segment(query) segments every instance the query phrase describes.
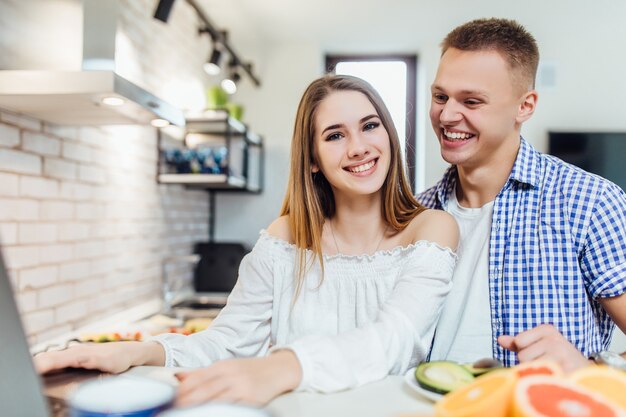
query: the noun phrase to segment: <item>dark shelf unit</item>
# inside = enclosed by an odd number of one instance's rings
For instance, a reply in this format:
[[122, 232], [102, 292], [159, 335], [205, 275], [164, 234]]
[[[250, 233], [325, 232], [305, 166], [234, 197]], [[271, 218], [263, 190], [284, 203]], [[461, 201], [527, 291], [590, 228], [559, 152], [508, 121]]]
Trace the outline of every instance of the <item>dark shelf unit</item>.
[[[264, 184], [264, 150], [262, 137], [250, 131], [247, 125], [231, 117], [227, 110], [211, 110], [197, 116], [186, 118], [186, 125], [184, 129], [172, 127], [158, 130], [158, 159], [157, 182], [161, 184], [174, 184], [183, 185], [188, 189], [197, 189], [207, 191], [209, 196], [209, 231], [208, 242], [214, 242], [216, 211], [215, 196], [217, 192], [234, 192], [258, 194], [262, 192]], [[163, 172], [171, 168], [166, 163], [164, 155], [164, 144], [169, 138], [171, 143], [177, 143], [183, 150], [195, 147], [200, 143], [206, 144], [212, 141], [223, 144], [227, 149], [226, 167], [223, 173], [187, 173]], [[175, 138], [182, 139], [182, 142], [173, 140]], [[164, 133], [171, 128], [174, 130]]]
[[261, 193], [263, 188], [264, 152], [262, 137], [249, 130], [247, 125], [229, 116], [228, 110], [213, 110], [194, 117], [188, 117], [182, 136], [183, 140], [181, 149], [189, 149], [206, 145], [221, 145], [227, 149], [226, 162], [223, 172], [219, 173], [185, 173], [167, 172], [169, 168], [165, 162], [164, 153], [164, 130], [159, 130], [158, 146], [159, 152], [157, 182], [165, 184], [181, 184], [188, 188], [221, 191], [235, 191], [253, 193]]

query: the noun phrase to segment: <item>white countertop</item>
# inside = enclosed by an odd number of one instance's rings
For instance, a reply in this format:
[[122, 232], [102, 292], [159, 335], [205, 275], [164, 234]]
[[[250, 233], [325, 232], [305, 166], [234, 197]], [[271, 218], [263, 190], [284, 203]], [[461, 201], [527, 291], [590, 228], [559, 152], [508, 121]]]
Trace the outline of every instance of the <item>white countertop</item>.
[[[348, 416], [365, 417], [398, 417], [409, 414], [428, 416], [433, 413], [433, 403], [413, 391], [404, 381], [402, 376], [391, 376], [382, 380], [352, 390], [331, 394], [297, 393], [289, 393], [281, 396], [272, 401], [266, 408], [274, 417], [344, 417]], [[173, 375], [182, 369], [145, 366], [133, 368], [126, 373], [132, 375], [141, 375], [175, 384], [178, 383]]]

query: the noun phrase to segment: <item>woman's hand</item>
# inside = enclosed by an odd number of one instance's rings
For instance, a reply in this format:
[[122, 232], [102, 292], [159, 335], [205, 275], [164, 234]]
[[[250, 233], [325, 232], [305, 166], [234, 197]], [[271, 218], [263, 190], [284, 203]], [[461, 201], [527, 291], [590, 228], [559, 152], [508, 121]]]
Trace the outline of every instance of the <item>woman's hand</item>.
[[262, 358], [231, 359], [219, 361], [209, 367], [194, 371], [176, 374], [180, 382], [176, 404], [180, 406], [187, 406], [214, 400], [239, 403], [258, 406], [265, 404], [282, 393], [293, 390], [300, 384], [302, 373], [298, 359], [291, 350], [281, 350]]
[[61, 351], [48, 352], [40, 353], [34, 357], [34, 364], [38, 373], [43, 374], [56, 370], [70, 367], [74, 368], [95, 369], [110, 373], [121, 373], [132, 366], [143, 365], [164, 365], [164, 354], [162, 346], [155, 342], [110, 342], [99, 344], [80, 344]]

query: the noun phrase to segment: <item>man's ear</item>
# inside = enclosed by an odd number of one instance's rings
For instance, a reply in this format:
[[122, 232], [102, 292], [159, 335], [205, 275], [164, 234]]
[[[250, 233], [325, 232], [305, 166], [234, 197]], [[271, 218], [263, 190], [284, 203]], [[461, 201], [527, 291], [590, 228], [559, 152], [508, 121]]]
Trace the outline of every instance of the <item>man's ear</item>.
[[528, 120], [533, 114], [536, 107], [537, 102], [538, 98], [538, 94], [536, 90], [532, 90], [527, 92], [522, 96], [518, 111], [516, 118], [516, 123], [520, 124]]

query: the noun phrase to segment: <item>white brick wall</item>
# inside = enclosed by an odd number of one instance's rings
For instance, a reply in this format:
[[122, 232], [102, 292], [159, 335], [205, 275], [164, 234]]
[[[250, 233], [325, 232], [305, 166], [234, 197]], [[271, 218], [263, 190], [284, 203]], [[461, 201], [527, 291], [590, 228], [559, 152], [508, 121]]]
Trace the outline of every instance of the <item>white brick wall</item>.
[[[95, 126], [83, 127], [50, 125], [29, 117], [0, 110], [0, 245], [8, 266], [30, 343], [39, 343], [76, 328], [159, 296], [161, 262], [167, 255], [190, 253], [194, 243], [207, 237], [208, 198], [205, 192], [156, 184], [157, 158], [157, 131], [149, 126]], [[136, 72], [124, 75], [160, 96], [166, 96], [164, 89], [173, 79], [195, 82], [201, 89], [205, 78], [201, 68], [211, 46], [206, 38], [197, 36], [197, 18], [189, 6], [181, 2], [167, 26], [151, 18], [154, 5], [152, 0], [125, 0], [120, 25], [137, 53]], [[169, 53], [155, 52], [145, 45], [155, 45]], [[0, 28], [0, 37], [9, 28]]]
[[6, 125], [0, 125], [0, 146], [11, 147], [17, 146], [20, 142], [20, 137], [18, 128]]
[[31, 343], [38, 343], [158, 296], [159, 292], [162, 259], [174, 253], [189, 254], [195, 242], [207, 238], [208, 197], [203, 191], [188, 191], [181, 187], [156, 184], [156, 131], [150, 127], [98, 127], [78, 128], [46, 125], [34, 120], [0, 112], [0, 149], [0, 243], [14, 282], [18, 305]]

